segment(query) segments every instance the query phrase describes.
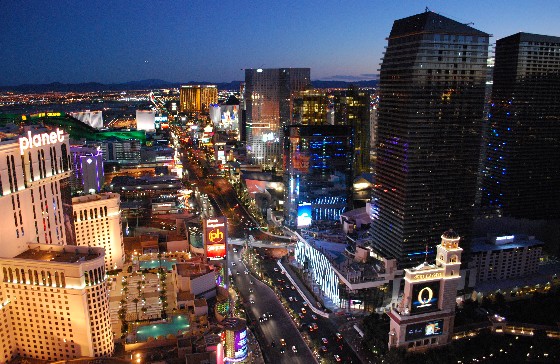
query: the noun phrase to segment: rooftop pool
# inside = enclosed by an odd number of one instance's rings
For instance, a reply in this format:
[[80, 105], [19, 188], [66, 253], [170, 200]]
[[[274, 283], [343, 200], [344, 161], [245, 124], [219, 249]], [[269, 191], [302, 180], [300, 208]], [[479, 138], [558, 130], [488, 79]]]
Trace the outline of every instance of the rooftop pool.
[[[139, 261], [139, 266], [140, 270], [147, 269], [156, 269], [160, 267], [160, 260], [156, 259], [155, 260]], [[161, 259], [161, 266], [164, 268], [168, 271], [172, 270], [172, 266], [177, 263], [176, 259], [167, 260], [169, 259]]]
[[141, 326], [137, 328], [136, 334], [136, 338], [137, 342], [146, 342], [150, 336], [154, 338], [154, 339], [160, 336], [166, 337], [167, 335], [172, 334], [176, 336], [181, 332], [188, 329], [190, 325], [188, 319], [185, 315], [178, 315], [176, 316], [169, 316], [168, 322], [164, 323], [159, 323], [151, 325]]

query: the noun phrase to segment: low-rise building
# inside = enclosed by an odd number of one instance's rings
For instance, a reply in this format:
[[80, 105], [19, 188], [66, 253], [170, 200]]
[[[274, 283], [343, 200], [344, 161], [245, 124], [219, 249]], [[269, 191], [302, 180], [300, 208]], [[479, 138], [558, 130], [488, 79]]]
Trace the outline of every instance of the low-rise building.
[[476, 283], [494, 280], [502, 280], [521, 277], [531, 275], [537, 273], [544, 243], [535, 239], [534, 237], [521, 235], [504, 236], [474, 239], [471, 249], [471, 256], [476, 268]]

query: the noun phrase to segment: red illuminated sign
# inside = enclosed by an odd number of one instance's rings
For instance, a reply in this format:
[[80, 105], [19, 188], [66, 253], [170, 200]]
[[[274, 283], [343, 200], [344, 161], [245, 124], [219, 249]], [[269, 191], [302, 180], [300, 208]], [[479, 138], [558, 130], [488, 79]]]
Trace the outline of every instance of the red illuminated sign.
[[204, 220], [203, 228], [204, 232], [204, 243], [207, 258], [212, 259], [221, 259], [225, 257], [226, 253], [227, 231], [227, 219], [223, 216]]

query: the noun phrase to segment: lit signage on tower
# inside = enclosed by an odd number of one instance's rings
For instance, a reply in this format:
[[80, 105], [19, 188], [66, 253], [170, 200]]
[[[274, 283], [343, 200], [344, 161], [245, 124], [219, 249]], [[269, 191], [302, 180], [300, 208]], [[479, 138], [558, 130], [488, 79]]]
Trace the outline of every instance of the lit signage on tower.
[[247, 331], [246, 329], [242, 331], [240, 331], [235, 333], [234, 346], [234, 358], [237, 360], [242, 360], [246, 358], [248, 350], [247, 345]]
[[223, 216], [210, 219], [205, 219], [203, 225], [204, 235], [204, 244], [206, 251], [207, 258], [212, 259], [223, 259], [226, 254], [227, 228], [227, 219]]
[[411, 314], [417, 314], [434, 311], [438, 310], [438, 303], [439, 295], [440, 281], [434, 281], [436, 282], [422, 283], [418, 283], [413, 286], [412, 295], [412, 301]]
[[298, 205], [297, 226], [298, 230], [300, 228], [306, 227], [311, 225], [312, 219], [312, 207], [310, 203], [302, 203]]
[[442, 335], [443, 333], [443, 320], [437, 320], [415, 324], [407, 325], [406, 330], [405, 340], [408, 341], [420, 339], [428, 337]]
[[28, 137], [20, 137], [19, 142], [21, 155], [24, 155], [24, 150], [36, 148], [46, 145], [55, 144], [59, 142], [63, 142], [64, 138], [63, 131], [58, 128], [57, 127], [56, 132], [38, 134], [32, 135], [31, 131], [28, 132]]

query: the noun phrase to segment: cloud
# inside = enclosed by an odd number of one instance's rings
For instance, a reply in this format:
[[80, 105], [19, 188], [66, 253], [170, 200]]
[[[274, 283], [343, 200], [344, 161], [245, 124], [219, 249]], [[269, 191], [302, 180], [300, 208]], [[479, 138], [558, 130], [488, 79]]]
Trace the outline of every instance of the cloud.
[[370, 80], [374, 80], [379, 78], [379, 74], [362, 74], [358, 75], [336, 75], [324, 77], [321, 79], [326, 80], [330, 80], [349, 81], [355, 81]]

